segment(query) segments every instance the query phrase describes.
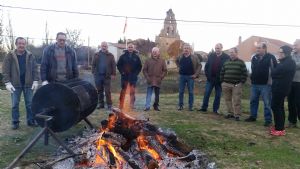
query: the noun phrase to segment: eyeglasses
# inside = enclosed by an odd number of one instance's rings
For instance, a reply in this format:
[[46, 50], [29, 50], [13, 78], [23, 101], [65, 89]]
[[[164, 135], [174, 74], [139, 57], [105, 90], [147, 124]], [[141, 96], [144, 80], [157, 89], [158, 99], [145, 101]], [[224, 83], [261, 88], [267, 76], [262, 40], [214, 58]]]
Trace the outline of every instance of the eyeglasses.
[[67, 40], [65, 39], [57, 39], [58, 41], [65, 42]]

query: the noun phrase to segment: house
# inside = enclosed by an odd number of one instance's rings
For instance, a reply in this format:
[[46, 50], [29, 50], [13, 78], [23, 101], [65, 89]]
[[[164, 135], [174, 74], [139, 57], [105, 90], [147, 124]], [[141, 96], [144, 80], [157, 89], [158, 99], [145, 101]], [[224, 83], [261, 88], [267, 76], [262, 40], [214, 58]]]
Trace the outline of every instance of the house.
[[108, 43], [108, 51], [112, 53], [114, 55], [116, 63], [117, 61], [122, 54], [123, 54], [123, 50], [127, 49], [126, 48], [126, 44], [112, 43]]
[[263, 37], [257, 36], [252, 36], [247, 39], [243, 41], [241, 37], [239, 37], [239, 42], [237, 46], [235, 47], [237, 47], [239, 51], [239, 55], [242, 60], [246, 62], [250, 62], [251, 60], [252, 55], [255, 54], [256, 50], [256, 44], [260, 42], [265, 42], [267, 45], [267, 50], [268, 52], [274, 54], [272, 55], [277, 55], [279, 48], [280, 47], [284, 45], [288, 45], [292, 47], [292, 45], [286, 42], [284, 42], [280, 40]]

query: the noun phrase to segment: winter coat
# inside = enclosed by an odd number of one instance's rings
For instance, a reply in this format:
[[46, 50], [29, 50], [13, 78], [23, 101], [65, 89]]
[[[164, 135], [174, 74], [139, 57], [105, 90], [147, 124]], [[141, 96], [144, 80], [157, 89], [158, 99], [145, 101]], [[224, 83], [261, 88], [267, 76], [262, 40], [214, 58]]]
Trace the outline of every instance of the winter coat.
[[[113, 54], [109, 52], [107, 52], [106, 54], [105, 52], [106, 58], [105, 57], [106, 65], [106, 73], [105, 78], [111, 78], [112, 75], [116, 76], [116, 64]], [[92, 72], [95, 76], [99, 71], [98, 69], [99, 65], [99, 56], [100, 58], [99, 52], [97, 52], [94, 57], [93, 61], [92, 62]]]
[[220, 73], [223, 66], [226, 61], [230, 59], [229, 55], [225, 54], [227, 53], [222, 52], [221, 56], [218, 56], [222, 58], [221, 59], [220, 63], [217, 69], [217, 72], [216, 77], [213, 77], [212, 74], [212, 68], [215, 60], [217, 56], [215, 52], [212, 53], [208, 55], [208, 59], [205, 65], [204, 70], [207, 80], [208, 81], [212, 83], [221, 83], [220, 77]]
[[[194, 74], [196, 77], [199, 77], [201, 72], [202, 66], [201, 62], [197, 56], [193, 55], [191, 55], [192, 64], [193, 64], [191, 68], [193, 68]], [[179, 68], [180, 59], [185, 56], [182, 55], [184, 54], [180, 55], [181, 56], [177, 57], [176, 62], [177, 67]], [[180, 70], [179, 71], [180, 73]]]
[[[6, 83], [11, 82], [14, 87], [22, 87], [20, 79], [20, 72], [18, 59], [16, 54], [16, 50], [9, 52], [4, 59], [3, 64], [2, 70], [3, 74], [3, 82]], [[38, 81], [39, 79], [38, 71], [37, 70], [36, 58], [28, 51], [26, 51], [26, 63], [25, 82], [25, 86], [23, 87], [31, 87], [33, 82], [34, 81]]]
[[160, 87], [162, 79], [164, 78], [167, 72], [167, 67], [165, 62], [166, 61], [160, 58], [154, 59], [156, 58], [150, 57], [152, 58], [147, 59], [144, 65], [143, 69], [143, 73], [147, 81], [147, 84], [151, 86], [153, 86]]
[[[55, 57], [55, 45], [57, 44], [52, 44], [44, 49], [42, 59], [40, 70], [41, 76], [41, 80], [43, 81], [47, 80], [48, 82], [52, 82], [56, 80], [57, 76], [57, 61]], [[67, 80], [71, 79], [78, 78], [79, 74], [77, 66], [76, 54], [74, 50], [70, 47], [65, 45], [66, 68], [66, 78]]]
[[121, 75], [121, 81], [126, 81], [132, 84], [136, 84], [136, 83], [138, 79], [138, 75], [141, 71], [142, 67], [141, 61], [138, 55], [137, 51], [133, 51], [131, 58], [128, 50], [124, 50], [124, 52], [120, 57], [117, 63], [117, 68]]
[[289, 94], [293, 78], [295, 74], [296, 66], [294, 59], [293, 61], [290, 55], [280, 60], [280, 63], [273, 69], [271, 74], [272, 78], [272, 93], [278, 93], [282, 94], [286, 96]]

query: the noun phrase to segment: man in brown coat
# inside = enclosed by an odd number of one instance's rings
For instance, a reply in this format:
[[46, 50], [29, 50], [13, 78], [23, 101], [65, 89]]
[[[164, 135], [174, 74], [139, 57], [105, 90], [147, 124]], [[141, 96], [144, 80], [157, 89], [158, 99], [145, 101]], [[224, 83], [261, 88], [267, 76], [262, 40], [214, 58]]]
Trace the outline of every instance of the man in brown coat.
[[34, 116], [31, 110], [31, 106], [33, 94], [33, 91], [37, 89], [38, 85], [39, 77], [37, 69], [36, 59], [26, 48], [26, 40], [22, 37], [18, 37], [15, 42], [16, 48], [15, 50], [9, 52], [4, 59], [3, 64], [3, 81], [6, 85], [6, 89], [11, 93], [12, 107], [12, 129], [19, 129], [19, 119], [20, 115], [19, 110], [19, 104], [22, 92], [23, 93], [26, 109], [27, 126], [36, 127], [37, 125], [35, 121]]
[[107, 42], [102, 42], [101, 45], [101, 50], [95, 54], [92, 64], [92, 72], [94, 76], [96, 88], [97, 88], [98, 94], [99, 104], [97, 108], [100, 109], [100, 108], [104, 108], [104, 91], [105, 93], [107, 106], [108, 110], [110, 110], [112, 106], [111, 91], [111, 79], [115, 80], [116, 72], [116, 63], [113, 54], [108, 51], [108, 46]]
[[159, 101], [160, 85], [162, 80], [166, 74], [167, 73], [167, 69], [166, 64], [164, 60], [160, 58], [160, 55], [159, 48], [155, 47], [152, 49], [152, 53], [151, 58], [147, 59], [144, 65], [143, 69], [143, 73], [147, 81], [148, 87], [147, 86], [147, 91], [146, 102], [144, 111], [149, 111], [150, 109], [151, 98], [153, 90], [154, 90], [155, 96], [155, 100], [153, 106], [154, 110], [159, 111], [160, 111], [159, 107]]

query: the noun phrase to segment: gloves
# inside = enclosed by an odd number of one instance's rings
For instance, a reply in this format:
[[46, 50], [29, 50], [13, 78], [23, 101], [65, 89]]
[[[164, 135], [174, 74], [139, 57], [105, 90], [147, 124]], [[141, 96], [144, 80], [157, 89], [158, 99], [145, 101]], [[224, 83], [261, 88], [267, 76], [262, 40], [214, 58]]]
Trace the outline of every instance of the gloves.
[[16, 90], [15, 89], [11, 83], [12, 82], [7, 82], [9, 83], [5, 83], [6, 87], [7, 90], [12, 93]]
[[32, 88], [31, 89], [35, 91], [38, 87], [38, 81], [33, 81]]
[[42, 82], [42, 86], [49, 84], [47, 80], [46, 80]]

